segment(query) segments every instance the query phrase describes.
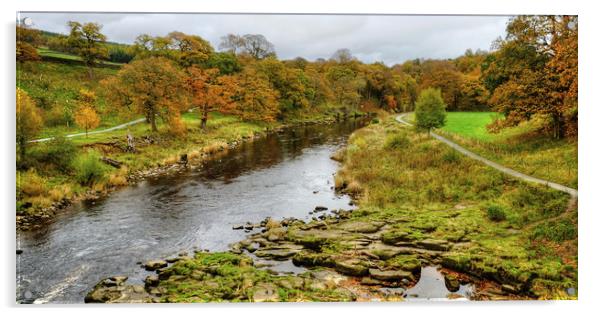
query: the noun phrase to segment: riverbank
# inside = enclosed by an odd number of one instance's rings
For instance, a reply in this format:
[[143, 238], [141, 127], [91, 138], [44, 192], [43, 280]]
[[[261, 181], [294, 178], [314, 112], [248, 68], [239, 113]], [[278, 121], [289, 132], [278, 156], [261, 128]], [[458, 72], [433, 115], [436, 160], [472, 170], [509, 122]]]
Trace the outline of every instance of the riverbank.
[[149, 177], [157, 177], [187, 169], [199, 167], [208, 160], [218, 158], [229, 150], [242, 144], [289, 127], [307, 124], [329, 124], [337, 121], [337, 115], [330, 113], [298, 118], [291, 122], [265, 123], [254, 123], [244, 122], [237, 118], [214, 113], [205, 130], [198, 130], [200, 122], [194, 112], [183, 117], [189, 132], [183, 137], [171, 137], [164, 126], [159, 126], [159, 133], [149, 133], [148, 128], [142, 125], [130, 130], [134, 138], [136, 153], [126, 151], [127, 144], [125, 131], [112, 132], [108, 135], [98, 135], [93, 138], [76, 139], [79, 153], [93, 152], [122, 164], [118, 167], [103, 166], [103, 176], [90, 186], [80, 185], [74, 176], [53, 168], [47, 169], [43, 173], [26, 171], [16, 173], [19, 190], [30, 194], [24, 194], [17, 201], [17, 229], [26, 230], [39, 228], [49, 221], [61, 210], [74, 203], [85, 200], [94, 200], [104, 197], [121, 187], [127, 186]]
[[[153, 302], [359, 300], [362, 292], [369, 291], [368, 297], [379, 298], [382, 289], [392, 289], [393, 294], [383, 299], [403, 299], [420, 278], [424, 267], [440, 266], [451, 298], [458, 297], [460, 288], [469, 283], [475, 287], [469, 298], [478, 300], [503, 299], [577, 299], [577, 207], [568, 204], [570, 197], [564, 193], [518, 181], [462, 156], [433, 139], [400, 126], [390, 117], [380, 123], [371, 125], [355, 132], [349, 140], [347, 148], [333, 156], [343, 163], [335, 178], [336, 188], [355, 197], [358, 208], [353, 211], [337, 211], [328, 215], [324, 214], [307, 223], [297, 220], [275, 221], [267, 218], [260, 226], [263, 232], [250, 235], [247, 239], [232, 245], [229, 253], [197, 253], [192, 257], [171, 258], [158, 266], [157, 274], [147, 278], [145, 286], [127, 285], [124, 278], [103, 280], [88, 296], [87, 302], [126, 302], [135, 300], [129, 293], [137, 293], [137, 299]], [[277, 276], [252, 263], [250, 257], [289, 262], [310, 269], [299, 275]], [[329, 284], [318, 285], [322, 274], [328, 274]], [[315, 293], [316, 288], [327, 292]]]

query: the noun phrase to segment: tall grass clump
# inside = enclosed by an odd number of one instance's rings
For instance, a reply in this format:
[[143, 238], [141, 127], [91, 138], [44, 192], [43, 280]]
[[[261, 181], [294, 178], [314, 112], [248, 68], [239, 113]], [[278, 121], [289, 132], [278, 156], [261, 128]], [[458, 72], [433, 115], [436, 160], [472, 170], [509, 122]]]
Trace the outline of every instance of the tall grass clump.
[[503, 207], [499, 205], [495, 204], [494, 204], [487, 206], [487, 217], [491, 220], [495, 222], [499, 222], [505, 220], [506, 218], [506, 213]]
[[100, 156], [96, 151], [91, 151], [87, 153], [79, 156], [74, 160], [73, 167], [75, 171], [75, 178], [79, 184], [87, 186], [91, 186], [105, 179], [106, 167], [101, 161]]
[[404, 134], [394, 134], [388, 136], [385, 142], [385, 148], [390, 149], [404, 149], [409, 147], [410, 145], [410, 141], [406, 135]]

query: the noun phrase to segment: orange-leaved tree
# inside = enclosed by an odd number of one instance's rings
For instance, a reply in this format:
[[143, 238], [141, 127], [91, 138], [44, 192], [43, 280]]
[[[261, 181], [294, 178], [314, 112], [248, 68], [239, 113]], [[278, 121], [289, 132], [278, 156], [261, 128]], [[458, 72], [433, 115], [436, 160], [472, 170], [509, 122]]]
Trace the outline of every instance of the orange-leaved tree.
[[210, 111], [220, 111], [222, 108], [227, 107], [233, 102], [232, 98], [236, 92], [237, 84], [236, 79], [232, 76], [219, 76], [219, 69], [215, 68], [203, 69], [196, 66], [188, 67], [188, 84], [191, 91], [192, 99], [193, 104], [198, 107], [201, 112], [201, 128], [205, 129]]
[[151, 126], [153, 132], [157, 131], [156, 118], [160, 117], [171, 125], [181, 127], [180, 116], [182, 111], [186, 110], [189, 100], [185, 74], [168, 59], [161, 57], [152, 57], [138, 60], [126, 65], [114, 76], [104, 82], [108, 98], [117, 104], [144, 115]]
[[76, 124], [80, 127], [85, 129], [86, 137], [88, 136], [88, 131], [95, 128], [99, 125], [100, 121], [100, 117], [98, 115], [96, 111], [93, 107], [86, 105], [79, 107], [74, 116]]
[[244, 120], [257, 121], [265, 121], [269, 122], [274, 121], [279, 113], [278, 93], [270, 84], [268, 80], [265, 76], [258, 73], [252, 68], [248, 67], [238, 75], [238, 83], [236, 91], [233, 98], [234, 102], [228, 104], [222, 108], [221, 112], [232, 114], [239, 116]]

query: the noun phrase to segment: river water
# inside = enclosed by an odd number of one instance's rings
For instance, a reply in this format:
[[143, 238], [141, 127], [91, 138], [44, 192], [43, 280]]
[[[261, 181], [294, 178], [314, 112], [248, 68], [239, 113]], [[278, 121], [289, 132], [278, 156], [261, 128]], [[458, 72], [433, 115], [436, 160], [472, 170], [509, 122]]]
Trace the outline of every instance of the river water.
[[86, 293], [102, 278], [117, 275], [129, 275], [131, 282], [141, 282], [146, 275], [139, 262], [173, 256], [182, 251], [190, 251], [194, 249], [227, 250], [229, 244], [243, 239], [246, 233], [240, 230], [233, 230], [231, 226], [251, 222], [258, 222], [269, 216], [277, 219], [292, 217], [307, 220], [312, 217], [307, 213], [319, 205], [334, 209], [349, 209], [349, 197], [333, 192], [333, 175], [338, 167], [337, 163], [329, 159], [330, 155], [345, 143], [350, 133], [364, 124], [360, 119], [329, 125], [314, 125], [291, 128], [245, 144], [195, 170], [144, 181], [116, 192], [101, 200], [75, 205], [61, 213], [44, 229], [31, 232], [17, 232], [17, 248], [24, 252], [17, 256], [17, 301], [25, 303], [82, 303]]

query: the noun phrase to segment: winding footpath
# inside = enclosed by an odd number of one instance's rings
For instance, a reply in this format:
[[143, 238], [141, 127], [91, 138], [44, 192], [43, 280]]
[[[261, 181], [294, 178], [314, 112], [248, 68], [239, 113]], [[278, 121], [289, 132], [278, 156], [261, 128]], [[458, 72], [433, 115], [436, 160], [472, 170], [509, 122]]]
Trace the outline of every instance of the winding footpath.
[[[531, 176], [509, 168], [487, 159], [473, 152], [446, 138], [431, 131], [430, 136], [446, 144], [462, 154], [479, 161], [504, 173], [519, 179], [531, 182], [545, 185], [549, 187], [569, 194], [572, 198], [577, 198], [578, 194], [578, 190], [559, 184]], [[412, 126], [414, 125], [404, 120], [404, 116], [409, 113], [405, 113], [399, 115], [395, 118], [397, 122], [408, 126]]]
[[[141, 123], [146, 121], [146, 119], [145, 118], [141, 118], [122, 124], [109, 128], [101, 130], [93, 131], [88, 132], [88, 135], [105, 133], [108, 132], [125, 128], [129, 126]], [[52, 140], [55, 137], [49, 137], [47, 138], [37, 139], [29, 141], [30, 142], [35, 143], [40, 142], [44, 142]], [[80, 133], [71, 134], [64, 136], [67, 138], [82, 136], [86, 135], [85, 131]]]

